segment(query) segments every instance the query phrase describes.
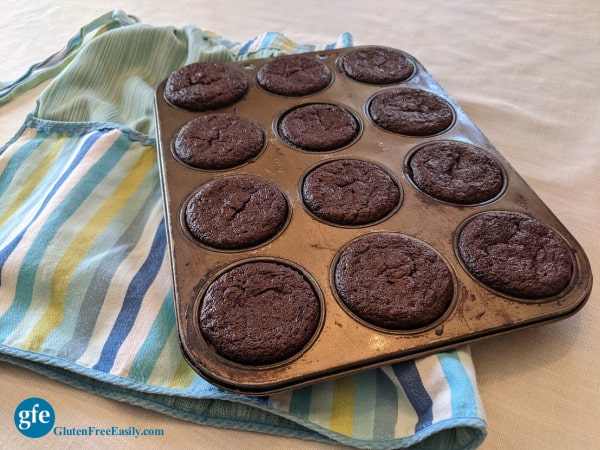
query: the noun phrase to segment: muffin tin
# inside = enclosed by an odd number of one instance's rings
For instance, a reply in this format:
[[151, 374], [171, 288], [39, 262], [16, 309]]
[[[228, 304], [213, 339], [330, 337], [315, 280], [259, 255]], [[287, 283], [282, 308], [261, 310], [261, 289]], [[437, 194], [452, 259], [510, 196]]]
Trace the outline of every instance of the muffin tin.
[[[257, 84], [257, 74], [263, 65], [275, 58], [228, 63], [247, 75], [250, 89], [242, 99], [229, 106], [210, 111], [195, 112], [172, 106], [164, 97], [165, 81], [158, 87], [156, 95], [160, 173], [164, 199], [177, 325], [183, 354], [193, 368], [211, 383], [231, 391], [253, 395], [267, 394], [456, 347], [482, 338], [564, 318], [578, 311], [590, 295], [592, 276], [588, 260], [576, 240], [413, 55], [404, 54], [414, 66], [413, 75], [400, 83], [382, 85], [367, 84], [348, 77], [339, 65], [340, 57], [365, 46], [304, 54], [327, 65], [332, 74], [332, 82], [324, 89], [310, 95], [290, 97], [267, 92]], [[321, 304], [321, 315], [316, 333], [304, 348], [291, 358], [269, 365], [241, 364], [220, 356], [204, 339], [199, 327], [199, 314], [203, 296], [210, 284], [230, 268], [249, 261], [274, 261], [296, 268], [312, 284]], [[432, 249], [446, 264], [451, 274], [454, 290], [450, 306], [441, 317], [427, 326], [405, 330], [386, 329], [366, 322], [353, 314], [339, 298], [334, 281], [335, 265], [344, 247], [363, 236], [376, 232], [401, 234]], [[546, 225], [564, 240], [572, 254], [573, 274], [569, 285], [556, 295], [536, 300], [512, 297], [489, 288], [473, 276], [462, 263], [456, 244], [459, 231], [469, 219], [484, 211], [510, 211], [531, 216]], [[250, 248], [219, 250], [198, 243], [189, 235], [182, 213], [189, 199], [199, 187], [212, 180], [233, 175], [247, 175], [268, 180], [280, 188], [288, 200], [289, 214], [283, 228], [270, 240]], [[307, 208], [302, 198], [302, 183], [307, 174], [323, 163], [341, 158], [356, 159], [378, 165], [390, 175], [400, 188], [398, 205], [382, 219], [361, 225], [338, 225], [321, 219]], [[422, 146], [435, 140], [463, 142], [481, 150], [499, 165], [505, 180], [500, 192], [492, 198], [476, 204], [457, 204], [436, 199], [421, 191], [410, 177], [409, 158]], [[267, 144], [256, 158], [232, 168], [212, 171], [192, 168], [181, 162], [173, 152], [174, 137], [180, 128], [195, 117], [216, 112], [230, 112], [253, 120], [264, 129]], [[452, 107], [454, 117], [450, 127], [436, 135], [410, 136], [384, 130], [374, 124], [369, 113], [369, 103], [378, 94], [393, 89], [421, 89], [441, 97]], [[342, 148], [321, 152], [304, 151], [293, 147], [279, 135], [278, 124], [281, 117], [296, 107], [315, 103], [337, 105], [352, 113], [359, 125], [355, 140]]]

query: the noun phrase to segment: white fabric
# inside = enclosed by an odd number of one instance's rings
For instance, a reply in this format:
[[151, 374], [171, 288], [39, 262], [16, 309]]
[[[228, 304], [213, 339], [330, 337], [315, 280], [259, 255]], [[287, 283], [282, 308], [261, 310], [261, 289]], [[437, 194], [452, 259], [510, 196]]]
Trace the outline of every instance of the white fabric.
[[[381, 44], [403, 49], [419, 59], [556, 214], [584, 247], [596, 273], [600, 267], [600, 243], [596, 235], [600, 221], [600, 53], [600, 3], [594, 0], [557, 1], [433, 2], [356, 1], [332, 2], [306, 0], [300, 6], [272, 0], [211, 2], [203, 0], [130, 0], [94, 2], [71, 0], [40, 0], [28, 3], [6, 0], [0, 22], [0, 81], [12, 80], [27, 68], [61, 48], [79, 27], [111, 9], [119, 8], [151, 25], [193, 25], [214, 31], [232, 40], [245, 41], [266, 30], [281, 31], [296, 42], [330, 42], [345, 30], [353, 35], [355, 44]], [[534, 449], [597, 449], [600, 436], [599, 352], [600, 290], [595, 287], [587, 305], [578, 314], [560, 322], [489, 339], [470, 345], [489, 425], [489, 435], [481, 449], [529, 448]], [[139, 448], [166, 446], [173, 448], [329, 448], [323, 444], [195, 425], [80, 391], [15, 366], [0, 364], [0, 448], [43, 448], [51, 441], [22, 438], [15, 429], [12, 415], [18, 402], [33, 396], [44, 398], [61, 411], [61, 421], [71, 426], [163, 428], [164, 438], [75, 437], [55, 442], [74, 448], [104, 448], [108, 447]], [[6, 142], [18, 130], [43, 86], [0, 109], [0, 142]]]

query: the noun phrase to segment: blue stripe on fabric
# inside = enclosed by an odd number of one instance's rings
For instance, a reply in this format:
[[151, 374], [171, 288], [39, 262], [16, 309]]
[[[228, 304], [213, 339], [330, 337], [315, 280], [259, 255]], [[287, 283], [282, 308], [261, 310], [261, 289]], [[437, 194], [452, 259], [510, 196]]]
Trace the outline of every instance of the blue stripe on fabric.
[[[452, 416], [455, 417], [479, 416], [479, 411], [476, 410], [478, 403], [476, 393], [470, 377], [459, 358], [457, 351], [441, 353], [437, 355], [440, 364], [445, 377], [450, 387], [451, 399]], [[472, 409], [475, 404], [475, 410]]]
[[195, 395], [199, 397], [203, 397], [205, 396], [209, 397], [221, 392], [224, 392], [198, 375], [196, 375], [193, 380], [191, 385], [188, 387], [187, 392], [191, 395]]
[[[74, 293], [68, 308], [78, 313], [71, 318], [71, 323], [57, 331], [63, 338], [54, 340], [54, 346], [58, 347], [60, 341], [64, 343], [57, 353], [58, 357], [76, 360], [84, 353], [89, 343], [106, 295], [116, 272], [140, 239], [144, 227], [155, 208], [156, 203], [161, 201], [161, 193], [156, 182], [156, 175], [153, 171], [151, 176], [147, 176], [138, 189], [138, 195], [132, 197], [111, 224], [96, 239], [96, 246], [90, 250], [90, 254], [99, 257], [92, 258], [93, 266], [88, 263], [82, 270], [92, 272], [86, 288]], [[63, 340], [66, 334], [70, 336], [68, 341]]]
[[[61, 202], [61, 206], [54, 210], [39, 231], [35, 239], [26, 254], [17, 278], [17, 286], [14, 300], [5, 315], [0, 318], [0, 341], [4, 341], [24, 317], [32, 302], [34, 286], [39, 264], [53, 239], [59, 231], [66, 220], [80, 207], [82, 203], [96, 187], [99, 182], [116, 166], [129, 147], [130, 141], [126, 135], [121, 135], [84, 176], [80, 180]], [[103, 133], [94, 133], [89, 137], [93, 142], [86, 140], [83, 144], [86, 148], [86, 152]], [[75, 167], [74, 162], [64, 176], [65, 180]], [[47, 202], [53, 196], [54, 190], [48, 197]], [[60, 182], [55, 185], [57, 190], [61, 184]]]
[[248, 41], [241, 46], [238, 51], [238, 54], [242, 55], [247, 53], [252, 44], [255, 42], [255, 39]]
[[250, 397], [249, 400], [253, 401], [258, 404], [265, 405], [265, 406], [269, 404], [270, 397], [268, 395], [266, 396], [260, 396]]
[[269, 32], [264, 33], [263, 37], [262, 38], [259, 42], [259, 49], [271, 50], [270, 48], [277, 39], [280, 38], [283, 40], [285, 40], [284, 36], [278, 32], [269, 31]]
[[[0, 250], [0, 285], [2, 271], [7, 260], [18, 245], [27, 231], [37, 219], [54, 196], [62, 184], [70, 175], [74, 169], [86, 155], [89, 150], [100, 137], [100, 133], [92, 133], [88, 139], [84, 140], [79, 148], [77, 156], [73, 160], [70, 166], [65, 170], [60, 178], [55, 182], [43, 201], [38, 210], [32, 218], [29, 223], [25, 224], [21, 232], [10, 242]], [[16, 325], [20, 320], [30, 305], [35, 273], [24, 276], [30, 280], [22, 280], [21, 284], [18, 279], [22, 279], [22, 272], [26, 273], [32, 271], [31, 267], [37, 267], [37, 265], [32, 266], [22, 263], [23, 268], [18, 277], [16, 295], [20, 298], [24, 298], [25, 300], [14, 301], [4, 316], [0, 318], [0, 340], [3, 340], [12, 331], [12, 327], [7, 327], [4, 322], [4, 317], [9, 318]], [[41, 231], [34, 243], [29, 250], [28, 255], [35, 252], [39, 251], [38, 245], [42, 234]], [[58, 212], [54, 211], [51, 215], [58, 215]], [[16, 313], [17, 317], [11, 317]], [[19, 288], [20, 283], [23, 287]], [[18, 308], [19, 312], [15, 313]]]
[[[51, 177], [47, 178], [53, 183], [52, 187], [45, 197], [34, 216], [31, 219], [29, 223], [25, 224], [20, 233], [14, 237], [12, 241], [10, 242], [0, 250], [0, 284], [1, 282], [1, 274], [5, 263], [30, 227], [34, 223], [62, 185], [85, 156], [89, 150], [100, 137], [101, 133], [93, 133], [81, 145], [76, 156], [68, 167], [62, 173], [57, 181]], [[35, 144], [35, 148], [39, 147]]]
[[109, 372], [112, 367], [118, 351], [124, 340], [127, 336], [133, 326], [138, 314], [145, 294], [155, 278], [161, 266], [166, 246], [166, 232], [163, 218], [160, 223], [154, 237], [148, 256], [137, 273], [133, 278], [127, 290], [123, 304], [115, 321], [115, 325], [111, 331], [106, 341], [101, 353], [100, 358], [93, 368], [93, 369], [105, 372]]
[[400, 383], [409, 401], [417, 414], [418, 419], [415, 428], [415, 433], [431, 425], [433, 421], [432, 400], [425, 388], [423, 384], [415, 362], [411, 360], [394, 364], [392, 366], [393, 371]]
[[35, 137], [23, 144], [7, 163], [1, 174], [0, 181], [0, 197], [4, 196], [7, 190], [12, 184], [15, 175], [23, 163], [27, 161], [32, 154], [37, 151], [45, 137], [41, 136], [39, 130]]

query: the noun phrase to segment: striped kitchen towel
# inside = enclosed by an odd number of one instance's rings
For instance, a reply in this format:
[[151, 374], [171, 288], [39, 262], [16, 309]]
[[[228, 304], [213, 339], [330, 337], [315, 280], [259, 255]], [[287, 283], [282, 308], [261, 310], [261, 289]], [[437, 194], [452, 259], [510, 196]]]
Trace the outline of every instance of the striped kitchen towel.
[[[23, 78], [1, 85], [0, 102], [6, 101], [49, 77], [57, 76], [42, 93], [35, 108], [13, 138], [0, 149], [0, 359], [32, 369], [82, 389], [198, 423], [346, 444], [363, 448], [475, 449], [484, 439], [487, 427], [468, 347], [352, 375], [269, 396], [253, 397], [224, 392], [200, 378], [182, 359], [177, 336], [157, 159], [153, 103], [155, 89], [173, 70], [194, 61], [231, 61], [322, 49], [328, 46], [296, 44], [278, 33], [265, 33], [246, 43], [233, 43], [215, 34], [192, 27], [155, 27], [139, 23], [135, 18], [116, 10], [85, 27], [62, 51], [31, 69]], [[343, 34], [329, 48], [352, 45], [351, 35]]]

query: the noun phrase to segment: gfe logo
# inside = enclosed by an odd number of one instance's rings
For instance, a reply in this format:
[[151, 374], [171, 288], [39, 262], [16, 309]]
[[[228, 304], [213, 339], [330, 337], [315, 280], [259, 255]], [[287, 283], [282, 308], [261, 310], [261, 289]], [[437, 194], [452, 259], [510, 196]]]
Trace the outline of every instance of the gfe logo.
[[24, 435], [31, 438], [38, 438], [44, 436], [52, 430], [55, 420], [55, 414], [51, 405], [43, 399], [39, 398], [29, 398], [20, 403], [17, 407], [14, 414], [14, 420], [16, 428]]

